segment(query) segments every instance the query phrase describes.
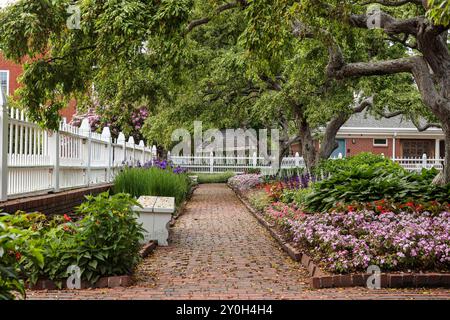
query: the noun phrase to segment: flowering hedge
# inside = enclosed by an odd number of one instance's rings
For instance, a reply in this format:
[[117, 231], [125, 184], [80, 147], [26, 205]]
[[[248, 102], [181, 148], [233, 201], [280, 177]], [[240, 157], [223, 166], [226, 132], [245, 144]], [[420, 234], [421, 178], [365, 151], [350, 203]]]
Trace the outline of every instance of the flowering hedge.
[[370, 265], [377, 265], [384, 271], [407, 270], [450, 270], [450, 212], [445, 212], [435, 215], [428, 213], [416, 213], [404, 212], [397, 214], [390, 212], [383, 214], [378, 214], [373, 211], [363, 211], [359, 212], [337, 213], [329, 213], [309, 215], [304, 218], [290, 221], [291, 231], [294, 236], [294, 242], [311, 253], [314, 258], [328, 271], [340, 273], [346, 273], [356, 271], [364, 271]]
[[268, 221], [274, 223], [284, 231], [291, 235], [291, 228], [292, 224], [291, 221], [295, 221], [304, 218], [305, 216], [302, 211], [291, 205], [287, 205], [281, 202], [277, 202], [270, 205], [265, 211], [265, 215]]
[[241, 175], [237, 175], [233, 177], [232, 177], [228, 180], [228, 184], [232, 187], [237, 189], [241, 191], [249, 190], [261, 184], [262, 182], [262, 176], [258, 174], [245, 174]]

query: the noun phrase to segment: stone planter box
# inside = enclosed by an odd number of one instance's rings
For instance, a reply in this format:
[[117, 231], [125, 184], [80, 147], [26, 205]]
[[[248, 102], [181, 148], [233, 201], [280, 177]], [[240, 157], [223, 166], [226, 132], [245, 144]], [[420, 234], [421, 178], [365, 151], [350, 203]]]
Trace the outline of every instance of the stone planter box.
[[138, 221], [143, 224], [143, 228], [145, 229], [143, 243], [147, 243], [150, 241], [157, 241], [159, 246], [168, 246], [169, 229], [172, 216], [175, 211], [175, 199], [170, 197], [161, 197], [143, 196], [138, 199], [143, 208], [137, 207], [132, 208], [139, 213], [139, 217]]

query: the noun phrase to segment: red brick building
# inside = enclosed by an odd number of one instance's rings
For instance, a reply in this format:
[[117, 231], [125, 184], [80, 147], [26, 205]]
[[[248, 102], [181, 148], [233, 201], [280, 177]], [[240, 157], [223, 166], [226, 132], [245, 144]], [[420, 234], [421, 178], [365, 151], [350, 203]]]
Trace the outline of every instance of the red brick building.
[[[0, 52], [0, 80], [1, 88], [8, 96], [13, 96], [15, 91], [20, 87], [19, 78], [23, 71], [22, 65], [13, 62], [4, 58]], [[74, 100], [69, 103], [69, 105], [60, 112], [61, 116], [67, 119], [67, 122], [70, 122], [73, 116], [76, 112], [76, 101]]]
[[[422, 157], [425, 153], [429, 159], [444, 158], [445, 154], [444, 134], [441, 129], [431, 128], [423, 132], [419, 132], [412, 122], [406, 120], [401, 116], [388, 119], [384, 118], [380, 119], [376, 119], [372, 116], [368, 114], [355, 114], [338, 132], [337, 139], [339, 146], [334, 152], [332, 157], [336, 157], [341, 153], [344, 157], [353, 156], [363, 152], [371, 152], [375, 154], [383, 154], [388, 157], [393, 158], [411, 158]], [[299, 152], [300, 146], [295, 144], [292, 148], [292, 153]]]

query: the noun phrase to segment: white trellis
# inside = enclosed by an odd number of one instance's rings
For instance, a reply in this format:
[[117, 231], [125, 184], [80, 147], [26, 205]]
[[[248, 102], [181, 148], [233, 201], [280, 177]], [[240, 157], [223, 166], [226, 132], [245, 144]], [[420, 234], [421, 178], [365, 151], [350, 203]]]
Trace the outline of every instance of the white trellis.
[[132, 136], [127, 142], [122, 132], [116, 141], [112, 140], [109, 128], [105, 126], [101, 134], [91, 132], [89, 123], [86, 118], [79, 129], [61, 121], [59, 130], [51, 132], [41, 128], [26, 117], [23, 111], [7, 107], [7, 102], [4, 94], [0, 92], [0, 153], [1, 157], [0, 168], [1, 179], [0, 188], [0, 201], [27, 195], [55, 192], [68, 189], [92, 186], [112, 182], [115, 176], [124, 165], [133, 166], [139, 163], [143, 164], [156, 156], [156, 147], [152, 148], [146, 147], [142, 140], [136, 145]]

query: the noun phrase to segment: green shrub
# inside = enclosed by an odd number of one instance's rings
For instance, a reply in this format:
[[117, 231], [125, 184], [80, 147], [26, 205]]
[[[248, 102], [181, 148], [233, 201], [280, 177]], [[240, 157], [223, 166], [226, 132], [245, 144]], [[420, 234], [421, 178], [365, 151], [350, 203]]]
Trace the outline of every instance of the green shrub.
[[143, 230], [137, 221], [137, 214], [131, 208], [139, 203], [128, 194], [117, 194], [110, 197], [108, 192], [95, 196], [88, 196], [86, 201], [76, 209], [77, 214], [84, 218], [74, 223], [68, 216], [45, 220], [39, 215], [32, 216], [21, 213], [3, 218], [0, 222], [15, 230], [24, 234], [21, 242], [16, 244], [16, 250], [27, 257], [32, 253], [36, 258], [23, 258], [19, 261], [21, 269], [20, 275], [33, 284], [39, 279], [52, 279], [59, 287], [68, 277], [67, 270], [69, 266], [75, 265], [81, 269], [81, 278], [94, 284], [100, 277], [128, 274], [133, 270], [139, 260], [140, 242], [143, 238]]
[[234, 176], [236, 174], [232, 172], [225, 172], [223, 173], [218, 173], [208, 174], [206, 173], [198, 174], [198, 183], [201, 184], [222, 183], [227, 183], [228, 179]]
[[265, 208], [267, 208], [272, 202], [272, 201], [268, 194], [264, 191], [260, 190], [252, 193], [249, 196], [249, 201], [253, 207], [257, 210], [261, 212], [263, 212]]
[[170, 170], [164, 170], [157, 168], [143, 169], [145, 168], [127, 168], [115, 177], [113, 189], [115, 193], [128, 193], [137, 198], [141, 196], [155, 196], [174, 197], [177, 205], [181, 204], [185, 199], [189, 192], [191, 183], [189, 177], [185, 174], [178, 174], [174, 173]]
[[433, 186], [432, 181], [438, 172], [436, 169], [428, 170], [424, 170], [420, 173], [410, 173], [390, 163], [377, 163], [371, 166], [365, 165], [356, 166], [350, 169], [337, 171], [329, 178], [314, 185], [313, 192], [306, 200], [306, 209], [311, 212], [319, 212], [328, 210], [340, 203], [367, 202], [383, 199], [387, 199], [396, 202], [402, 202], [407, 199], [426, 200], [435, 200], [443, 202], [449, 201], [448, 198], [450, 186], [441, 187]]
[[[137, 221], [138, 214], [132, 210], [132, 207], [139, 204], [128, 194], [117, 194], [111, 197], [108, 192], [95, 196], [88, 196], [86, 201], [76, 209], [76, 213], [85, 217], [79, 222], [79, 230], [75, 233], [74, 241], [76, 245], [76, 256], [72, 256], [72, 261], [68, 262], [81, 268], [82, 274], [86, 280], [94, 283], [102, 276], [130, 274], [139, 261], [140, 242], [143, 238], [143, 229]], [[46, 258], [52, 258], [56, 265], [60, 265], [59, 260], [60, 252], [56, 257], [52, 256]], [[54, 241], [56, 237], [52, 235], [49, 240]], [[60, 232], [62, 228], [53, 230]], [[69, 248], [73, 247], [69, 240]], [[65, 272], [64, 268], [60, 270]], [[67, 234], [71, 234], [70, 230]]]
[[310, 188], [292, 189], [287, 189], [283, 190], [283, 192], [281, 196], [280, 201], [284, 203], [289, 204], [293, 203], [294, 204], [298, 207], [303, 207], [305, 204], [307, 198], [313, 191], [312, 187], [308, 187]]
[[44, 259], [36, 240], [33, 239], [38, 232], [32, 230], [24, 229], [12, 225], [9, 221], [19, 221], [25, 223], [26, 219], [23, 215], [19, 218], [4, 214], [0, 215], [0, 300], [11, 300], [19, 296], [25, 297], [24, 280], [23, 268], [21, 268], [21, 262], [28, 261], [37, 266], [43, 267]]
[[346, 171], [356, 167], [363, 166], [369, 167], [378, 164], [382, 164], [386, 166], [391, 166], [395, 167], [400, 170], [402, 170], [401, 166], [395, 163], [391, 160], [380, 155], [376, 155], [371, 153], [360, 153], [358, 155], [346, 158], [340, 159], [334, 159], [322, 160], [319, 165], [314, 168], [314, 172], [317, 176], [334, 174], [340, 171]]

